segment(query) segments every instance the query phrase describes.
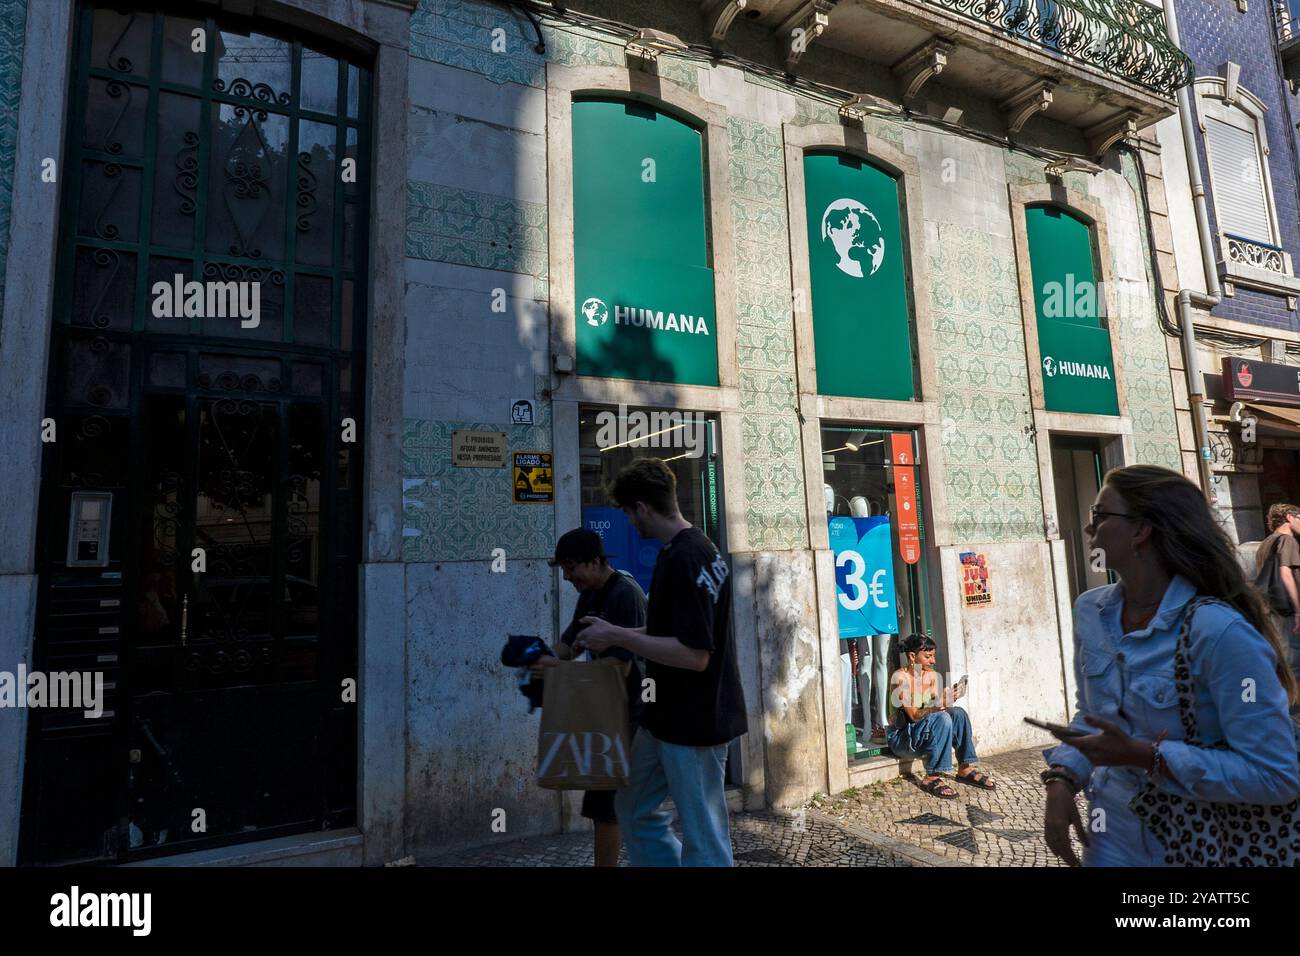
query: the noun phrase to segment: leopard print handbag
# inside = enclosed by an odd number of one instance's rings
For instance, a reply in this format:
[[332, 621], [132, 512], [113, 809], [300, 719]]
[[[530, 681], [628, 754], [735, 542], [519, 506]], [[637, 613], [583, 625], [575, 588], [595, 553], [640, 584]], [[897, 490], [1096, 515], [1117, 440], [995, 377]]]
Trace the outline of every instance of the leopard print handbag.
[[[1229, 866], [1300, 866], [1300, 798], [1281, 807], [1192, 800], [1160, 790], [1149, 779], [1129, 803], [1129, 807], [1165, 848], [1165, 862], [1170, 865], [1196, 867]], [[1194, 746], [1205, 746], [1200, 742], [1194, 711], [1195, 698], [1188, 658], [1189, 635], [1192, 618], [1197, 607], [1215, 601], [1207, 597], [1192, 600], [1184, 613], [1175, 651], [1175, 678], [1185, 742]], [[1219, 743], [1215, 749], [1227, 749], [1226, 743]]]

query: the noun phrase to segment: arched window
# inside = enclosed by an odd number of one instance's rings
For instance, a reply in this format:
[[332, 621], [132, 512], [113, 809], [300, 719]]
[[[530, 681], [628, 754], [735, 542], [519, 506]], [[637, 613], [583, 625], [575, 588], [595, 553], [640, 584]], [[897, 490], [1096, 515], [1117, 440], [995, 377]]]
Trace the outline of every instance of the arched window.
[[917, 399], [916, 368], [907, 248], [902, 227], [901, 192], [898, 177], [862, 159], [842, 152], [811, 150], [804, 155], [805, 196], [818, 393], [827, 395], [902, 400]]
[[612, 97], [577, 97], [572, 106], [574, 233], [577, 372], [582, 375], [718, 386], [714, 284], [706, 190], [704, 137], [700, 128], [642, 102]]
[[1044, 386], [1044, 407], [1050, 411], [1119, 415], [1109, 331], [1106, 320], [1106, 297], [1095, 256], [1092, 224], [1061, 207], [1049, 204], [1036, 204], [1025, 207], [1026, 228]]

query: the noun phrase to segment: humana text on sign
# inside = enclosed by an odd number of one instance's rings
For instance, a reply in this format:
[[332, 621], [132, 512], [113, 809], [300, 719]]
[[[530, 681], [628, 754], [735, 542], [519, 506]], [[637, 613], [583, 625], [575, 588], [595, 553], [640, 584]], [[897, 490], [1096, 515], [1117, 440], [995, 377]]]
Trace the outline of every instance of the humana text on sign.
[[615, 324], [705, 335], [709, 335], [705, 317], [668, 312], [666, 316], [662, 310], [615, 306], [614, 311]]

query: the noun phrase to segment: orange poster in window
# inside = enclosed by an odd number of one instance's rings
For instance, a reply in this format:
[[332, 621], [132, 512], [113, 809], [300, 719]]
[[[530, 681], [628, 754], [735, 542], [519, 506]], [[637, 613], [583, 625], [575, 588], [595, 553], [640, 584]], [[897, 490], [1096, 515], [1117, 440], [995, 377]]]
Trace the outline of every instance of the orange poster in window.
[[894, 476], [900, 555], [906, 564], [916, 564], [920, 557], [920, 538], [915, 489], [915, 469], [910, 466], [894, 466]]
[[893, 464], [911, 466], [916, 464], [913, 449], [913, 436], [908, 433], [890, 433], [890, 460]]

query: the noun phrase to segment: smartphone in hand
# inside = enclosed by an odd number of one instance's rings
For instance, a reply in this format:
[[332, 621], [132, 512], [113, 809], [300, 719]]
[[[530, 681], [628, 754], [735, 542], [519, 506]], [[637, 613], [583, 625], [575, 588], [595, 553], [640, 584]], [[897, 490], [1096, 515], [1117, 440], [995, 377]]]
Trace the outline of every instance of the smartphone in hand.
[[1049, 732], [1059, 739], [1066, 740], [1090, 735], [1094, 731], [1083, 731], [1072, 728], [1066, 725], [1043, 721], [1029, 717], [1023, 717], [1024, 722]]

